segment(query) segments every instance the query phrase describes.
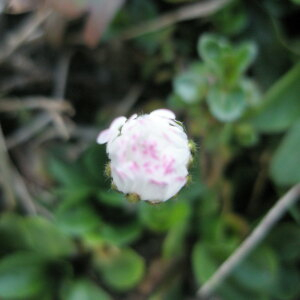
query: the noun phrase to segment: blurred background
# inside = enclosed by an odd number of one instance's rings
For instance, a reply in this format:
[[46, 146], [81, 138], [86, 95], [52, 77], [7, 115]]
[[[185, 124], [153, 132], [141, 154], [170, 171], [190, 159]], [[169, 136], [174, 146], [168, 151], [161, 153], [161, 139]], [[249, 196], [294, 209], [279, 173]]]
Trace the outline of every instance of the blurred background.
[[[182, 0], [1, 0], [0, 7], [0, 300], [101, 300], [114, 299], [137, 300], [167, 300], [196, 299], [196, 291], [247, 236], [287, 189], [300, 181], [300, 32], [299, 28], [300, 0], [208, 0], [204, 1]], [[111, 181], [103, 174], [107, 160], [104, 146], [95, 143], [98, 132], [107, 127], [114, 118], [121, 115], [129, 116], [134, 113], [147, 113], [158, 108], [168, 108], [174, 111], [196, 146], [189, 184], [173, 199], [155, 206], [144, 203], [129, 203], [124, 196], [111, 188]], [[214, 299], [235, 300], [295, 300], [300, 299], [300, 205], [291, 208], [261, 244], [233, 271], [225, 282], [214, 291]]]

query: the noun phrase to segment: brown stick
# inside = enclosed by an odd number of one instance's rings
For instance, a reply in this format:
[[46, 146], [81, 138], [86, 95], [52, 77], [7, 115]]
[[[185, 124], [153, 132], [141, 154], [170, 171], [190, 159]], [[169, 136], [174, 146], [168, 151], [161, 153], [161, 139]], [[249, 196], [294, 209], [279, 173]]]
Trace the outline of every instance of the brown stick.
[[190, 20], [201, 17], [208, 16], [214, 13], [222, 8], [230, 2], [230, 0], [211, 0], [204, 2], [199, 2], [185, 6], [176, 10], [165, 14], [161, 16], [154, 20], [151, 20], [147, 22], [143, 22], [142, 24], [136, 25], [122, 32], [118, 38], [118, 39], [122, 40], [126, 40], [134, 38], [152, 32], [160, 30], [164, 28], [175, 24], [179, 22], [184, 21]]
[[30, 194], [22, 177], [17, 170], [12, 164], [8, 155], [4, 137], [1, 126], [0, 127], [0, 171], [2, 179], [2, 183], [6, 194], [7, 205], [6, 209], [12, 209], [15, 207], [16, 203], [15, 195], [17, 195], [20, 202], [22, 206], [28, 214], [36, 214], [35, 206]]
[[0, 64], [4, 61], [18, 49], [22, 44], [26, 42], [29, 38], [44, 21], [51, 15], [51, 11], [46, 10], [48, 11], [40, 11], [34, 14], [27, 19], [23, 25], [19, 28], [15, 32], [11, 33], [6, 42], [2, 47], [0, 51]]
[[[28, 125], [19, 129], [9, 137], [7, 139], [7, 147], [10, 149], [29, 140], [36, 134], [44, 129], [53, 120], [61, 136], [68, 138], [70, 134], [64, 121], [60, 115], [56, 112], [52, 110], [50, 113], [43, 113], [38, 116]], [[71, 56], [70, 52], [59, 61], [56, 74], [59, 73], [59, 78], [57, 74], [55, 82], [60, 86], [55, 86], [53, 94], [54, 94], [56, 98], [61, 99], [55, 104], [50, 105], [63, 105], [62, 100], [64, 96], [67, 79], [70, 62]]]
[[[73, 52], [69, 51], [67, 52], [62, 54], [58, 61], [55, 72], [54, 73], [54, 78], [53, 97], [60, 99], [64, 98], [66, 88], [69, 69], [70, 64], [73, 53]], [[55, 126], [58, 132], [63, 138], [67, 139], [70, 137], [70, 133], [62, 115], [58, 114], [59, 113], [52, 112], [52, 116], [54, 123]], [[58, 100], [61, 101], [63, 100]]]
[[18, 98], [10, 98], [0, 99], [0, 112], [11, 112], [19, 110], [32, 109], [42, 109], [51, 111], [62, 112], [66, 112], [71, 114], [74, 113], [74, 110], [70, 103], [64, 100], [57, 101], [57, 99], [48, 98], [46, 97], [27, 97], [22, 99]]
[[12, 209], [15, 207], [16, 203], [15, 196], [12, 187], [11, 183], [12, 179], [12, 174], [9, 165], [9, 159], [7, 151], [7, 149], [4, 136], [2, 130], [1, 123], [0, 125], [0, 171], [1, 179], [0, 183], [2, 184], [3, 190], [5, 194], [5, 208], [8, 209]]
[[42, 130], [49, 124], [51, 123], [52, 119], [50, 115], [46, 113], [42, 113], [34, 119], [31, 123], [26, 126], [24, 126], [17, 130], [13, 133], [7, 139], [7, 148], [10, 149], [28, 141], [29, 140], [36, 134]]
[[267, 214], [262, 220], [259, 224], [249, 236], [235, 251], [219, 268], [207, 282], [198, 290], [197, 295], [200, 299], [206, 299], [212, 294], [215, 289], [221, 285], [239, 263], [249, 255], [252, 250], [263, 240], [272, 228], [278, 221], [288, 209], [291, 206], [297, 201], [300, 196], [300, 183], [291, 188], [282, 198], [280, 198], [277, 202], [270, 210]]

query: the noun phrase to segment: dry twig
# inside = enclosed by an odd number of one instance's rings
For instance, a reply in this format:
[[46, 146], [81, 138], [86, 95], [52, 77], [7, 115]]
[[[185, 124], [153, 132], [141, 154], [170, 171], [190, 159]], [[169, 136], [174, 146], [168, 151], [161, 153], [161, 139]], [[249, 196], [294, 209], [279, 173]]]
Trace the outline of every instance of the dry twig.
[[33, 136], [42, 130], [46, 126], [51, 122], [52, 118], [49, 114], [45, 113], [42, 113], [42, 114], [36, 117], [29, 125], [25, 126], [24, 126], [16, 131], [10, 136], [7, 139], [7, 148], [10, 149], [28, 141]]
[[55, 72], [54, 73], [54, 80], [53, 97], [58, 99], [62, 99], [64, 98], [67, 81], [69, 68], [71, 59], [73, 54], [73, 52], [69, 51], [67, 52], [62, 54], [58, 61]]
[[232, 0], [210, 0], [205, 2], [200, 2], [193, 4], [187, 5], [172, 12], [163, 15], [154, 20], [151, 20], [135, 26], [124, 31], [119, 35], [118, 39], [122, 40], [126, 40], [134, 38], [149, 33], [160, 30], [164, 28], [175, 24], [179, 22], [184, 21], [191, 20], [197, 18], [211, 15], [222, 8]]
[[143, 90], [142, 86], [138, 85], [134, 85], [134, 86], [130, 88], [130, 89], [124, 98], [124, 99], [121, 100], [119, 105], [115, 108], [114, 113], [115, 116], [125, 115], [129, 114], [128, 113], [135, 104], [141, 95], [141, 94]]
[[18, 197], [19, 200], [21, 205], [27, 214], [31, 215], [35, 215], [37, 213], [35, 205], [33, 200], [22, 177], [19, 173], [15, 167], [11, 166], [11, 167], [13, 174], [13, 179], [12, 183], [15, 189], [15, 192]]
[[18, 110], [33, 109], [42, 109], [50, 111], [65, 112], [69, 114], [73, 114], [74, 110], [70, 103], [62, 99], [62, 100], [53, 99], [45, 97], [38, 97], [34, 96], [32, 97], [28, 97], [20, 99], [21, 98], [10, 98], [0, 99], [0, 112], [13, 112]]
[[7, 149], [4, 136], [2, 130], [1, 123], [0, 126], [0, 169], [1, 181], [3, 189], [5, 194], [5, 198], [6, 202], [4, 204], [7, 209], [12, 209], [15, 207], [16, 203], [15, 196], [11, 185], [12, 177], [11, 171], [9, 165], [9, 159], [7, 151]]
[[8, 149], [12, 148], [18, 145], [27, 141], [34, 135], [39, 132], [53, 120], [53, 117], [56, 122], [61, 121], [56, 119], [57, 113], [66, 112], [73, 114], [74, 110], [69, 102], [62, 100], [51, 99], [44, 97], [30, 97], [22, 100], [18, 99], [6, 99], [0, 101], [0, 111], [7, 111], [5, 112], [13, 111], [21, 109], [44, 109], [48, 111], [48, 113], [43, 113], [38, 116], [28, 125], [21, 128], [7, 138], [7, 145]]
[[34, 14], [30, 16], [26, 20], [24, 24], [18, 28], [18, 30], [10, 34], [10, 35], [7, 39], [5, 44], [2, 47], [0, 51], [0, 64], [4, 61], [10, 56], [22, 45], [29, 39], [31, 35], [33, 35], [38, 27], [51, 15], [51, 11], [46, 10], [48, 11], [39, 11]]
[[31, 214], [35, 214], [36, 212], [34, 203], [23, 180], [22, 176], [18, 173], [17, 169], [13, 166], [8, 155], [6, 147], [5, 140], [3, 134], [1, 126], [0, 129], [0, 168], [3, 186], [6, 193], [7, 207], [5, 208], [10, 209], [14, 208], [16, 204], [15, 195], [17, 195], [20, 202], [26, 213]]
[[291, 206], [297, 201], [300, 196], [300, 183], [291, 188], [282, 198], [280, 198], [277, 202], [271, 209], [245, 241], [238, 247], [235, 251], [219, 268], [209, 280], [199, 289], [197, 294], [200, 299], [206, 299], [212, 294], [215, 289], [221, 285], [239, 263], [249, 254], [266, 236], [272, 228], [276, 223]]
[[[57, 129], [61, 136], [68, 138], [70, 134], [69, 130], [62, 117], [57, 111], [51, 109], [50, 113], [43, 113], [38, 116], [28, 125], [21, 128], [7, 138], [7, 147], [10, 149], [29, 140], [36, 134], [44, 129], [48, 125], [53, 121], [54, 121]], [[52, 105], [52, 107], [62, 107], [65, 105], [62, 99], [64, 98], [65, 91], [69, 67], [71, 58], [71, 53], [65, 55], [59, 60], [56, 73], [55, 80], [53, 95], [54, 93], [56, 100], [57, 104], [43, 104], [45, 109], [45, 105]], [[33, 103], [30, 104], [33, 105]]]
[[[68, 73], [71, 60], [73, 52], [66, 52], [68, 53], [63, 53], [61, 57], [59, 58], [55, 72], [54, 79], [53, 97], [62, 99], [64, 97], [66, 88]], [[59, 114], [54, 112], [52, 112], [52, 117], [57, 130], [61, 136], [67, 139], [70, 137], [70, 131], [69, 131], [67, 126], [64, 121], [63, 117]]]

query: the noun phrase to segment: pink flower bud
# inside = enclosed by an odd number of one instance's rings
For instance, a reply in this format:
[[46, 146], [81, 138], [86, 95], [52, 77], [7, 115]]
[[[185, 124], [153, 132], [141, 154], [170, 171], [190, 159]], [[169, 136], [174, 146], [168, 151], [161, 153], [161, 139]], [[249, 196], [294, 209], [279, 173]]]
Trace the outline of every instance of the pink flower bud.
[[181, 188], [185, 185], [187, 181], [188, 171], [187, 167], [191, 157], [191, 154], [186, 133], [180, 123], [176, 121], [174, 113], [166, 109], [158, 109], [149, 114], [139, 116], [134, 115], [127, 119], [124, 117], [119, 117], [114, 120], [108, 129], [101, 131], [96, 141], [100, 144], [107, 143], [107, 152], [110, 159], [111, 173], [114, 184], [118, 190], [126, 194], [135, 194], [139, 196], [141, 200], [149, 201], [155, 203], [166, 201], [178, 193]]

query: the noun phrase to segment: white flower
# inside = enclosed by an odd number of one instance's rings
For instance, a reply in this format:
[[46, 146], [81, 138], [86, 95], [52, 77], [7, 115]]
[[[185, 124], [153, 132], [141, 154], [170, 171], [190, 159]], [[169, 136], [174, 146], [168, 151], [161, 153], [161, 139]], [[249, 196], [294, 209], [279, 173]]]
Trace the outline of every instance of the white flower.
[[176, 195], [181, 188], [185, 185], [187, 181], [188, 171], [187, 167], [191, 156], [187, 136], [179, 122], [176, 121], [174, 113], [166, 109], [160, 109], [152, 112], [152, 113], [139, 116], [135, 114], [128, 119], [121, 117], [116, 118], [112, 123], [109, 128], [101, 132], [96, 140], [100, 144], [107, 143], [107, 152], [110, 159], [111, 174], [114, 184], [118, 190], [126, 194], [134, 194], [138, 195], [140, 199], [156, 203], [165, 201]]

